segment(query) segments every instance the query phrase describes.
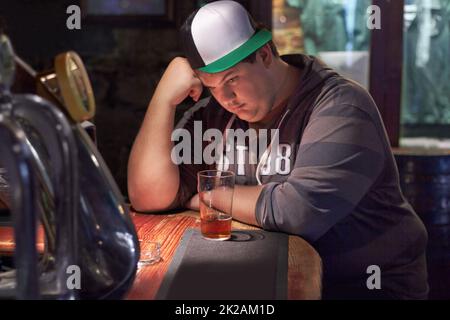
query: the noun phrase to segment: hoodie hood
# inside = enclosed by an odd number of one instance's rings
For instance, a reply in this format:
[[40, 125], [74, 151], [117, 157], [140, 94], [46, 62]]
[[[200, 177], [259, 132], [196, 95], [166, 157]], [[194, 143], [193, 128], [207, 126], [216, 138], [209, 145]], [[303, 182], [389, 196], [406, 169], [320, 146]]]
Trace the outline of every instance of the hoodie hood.
[[323, 61], [316, 57], [305, 55], [296, 55], [284, 55], [280, 58], [285, 62], [302, 70], [301, 79], [295, 94], [290, 98], [288, 108], [290, 109], [298, 105], [301, 99], [313, 93], [323, 87], [326, 83], [334, 78], [336, 79], [340, 77], [337, 72], [325, 64]]

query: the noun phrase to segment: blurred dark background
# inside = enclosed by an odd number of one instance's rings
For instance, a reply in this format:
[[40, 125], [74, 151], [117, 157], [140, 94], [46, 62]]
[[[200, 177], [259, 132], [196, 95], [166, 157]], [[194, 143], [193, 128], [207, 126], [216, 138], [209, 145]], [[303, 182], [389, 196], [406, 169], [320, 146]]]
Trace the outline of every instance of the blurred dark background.
[[[178, 39], [178, 29], [191, 12], [201, 5], [210, 1], [188, 0], [166, 0], [170, 14], [164, 18], [150, 16], [130, 17], [119, 16], [112, 19], [93, 17], [86, 14], [86, 7], [82, 0], [1, 0], [0, 5], [0, 16], [5, 26], [4, 31], [10, 38], [16, 53], [20, 57], [39, 73], [52, 68], [55, 55], [64, 51], [73, 50], [79, 54], [84, 62], [93, 87], [96, 103], [96, 115], [94, 121], [97, 128], [97, 141], [99, 150], [116, 180], [123, 194], [127, 196], [126, 180], [128, 156], [151, 97], [160, 77], [168, 64], [175, 57], [182, 54]], [[65, 12], [70, 5], [78, 5], [81, 9], [81, 30], [69, 30], [65, 24], [71, 14]], [[261, 2], [253, 0], [241, 1], [257, 18], [260, 12], [269, 12], [270, 22], [270, 10], [261, 11]], [[186, 101], [177, 111], [177, 120], [190, 103]]]
[[[17, 55], [39, 72], [53, 68], [53, 58], [59, 53], [70, 50], [76, 51], [84, 61], [93, 87], [97, 107], [94, 121], [97, 128], [98, 147], [123, 193], [126, 195], [126, 174], [127, 162], [132, 143], [136, 135], [150, 99], [159, 79], [170, 60], [181, 53], [177, 33], [182, 22], [200, 3], [196, 1], [172, 1], [172, 17], [162, 19], [147, 17], [136, 19], [101, 19], [95, 20], [85, 15], [81, 1], [65, 0], [1, 0], [0, 5], [0, 16], [5, 26], [5, 32], [10, 38]], [[82, 11], [81, 30], [69, 30], [66, 26], [66, 21], [70, 15], [66, 11], [69, 5], [80, 5]]]

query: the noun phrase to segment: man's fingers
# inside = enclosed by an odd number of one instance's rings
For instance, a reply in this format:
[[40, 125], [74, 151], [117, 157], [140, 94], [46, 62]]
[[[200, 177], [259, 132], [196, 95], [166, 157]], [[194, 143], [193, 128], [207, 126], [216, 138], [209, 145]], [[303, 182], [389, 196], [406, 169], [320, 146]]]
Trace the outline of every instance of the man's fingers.
[[196, 194], [186, 203], [186, 207], [192, 210], [198, 211], [199, 209], [199, 196], [200, 195]]
[[197, 79], [195, 80], [197, 80], [190, 92], [189, 94], [192, 99], [197, 102], [199, 100], [203, 90], [203, 86], [202, 86], [200, 81]]
[[191, 91], [190, 94], [189, 94], [192, 99], [196, 102], [198, 102], [199, 99], [201, 94], [199, 94], [199, 93], [195, 91]]

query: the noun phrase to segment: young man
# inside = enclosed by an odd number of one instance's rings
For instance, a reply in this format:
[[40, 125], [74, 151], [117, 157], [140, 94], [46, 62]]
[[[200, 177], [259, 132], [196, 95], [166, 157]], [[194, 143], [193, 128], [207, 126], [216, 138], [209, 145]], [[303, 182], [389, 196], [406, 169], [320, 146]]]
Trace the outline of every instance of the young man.
[[[129, 163], [129, 194], [133, 207], [142, 211], [156, 211], [179, 207], [198, 208], [196, 172], [208, 168], [226, 168], [235, 172], [237, 184], [233, 201], [233, 218], [262, 228], [301, 236], [312, 244], [322, 257], [324, 268], [324, 298], [426, 298], [428, 290], [425, 257], [427, 235], [423, 225], [400, 191], [397, 170], [381, 118], [371, 97], [362, 87], [344, 78], [315, 58], [304, 54], [279, 57], [271, 41], [271, 35], [266, 29], [258, 29], [243, 7], [232, 1], [217, 1], [202, 7], [188, 18], [181, 30], [186, 58], [174, 58], [159, 82], [132, 150]], [[201, 159], [193, 164], [175, 164], [171, 156], [174, 146], [171, 136], [174, 126], [175, 107], [190, 95], [197, 102], [205, 86], [211, 92], [212, 98], [196, 106], [185, 127], [193, 137], [199, 122], [203, 130], [218, 129], [226, 135], [231, 129], [254, 130], [259, 133], [267, 129], [275, 129], [263, 144], [262, 152], [252, 153], [249, 138], [234, 147], [236, 161], [225, 161], [222, 155], [218, 164], [208, 165], [201, 156], [207, 144], [199, 149], [192, 140], [193, 156]], [[371, 270], [378, 267], [381, 274], [381, 289], [370, 290], [367, 285]], [[228, 143], [219, 153], [231, 150]]]

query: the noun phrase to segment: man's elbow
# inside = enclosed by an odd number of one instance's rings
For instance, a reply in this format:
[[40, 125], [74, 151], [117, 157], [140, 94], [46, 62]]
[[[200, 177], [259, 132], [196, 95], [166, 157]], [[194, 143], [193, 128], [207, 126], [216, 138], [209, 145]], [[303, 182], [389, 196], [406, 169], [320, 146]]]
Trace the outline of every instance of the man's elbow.
[[163, 211], [171, 209], [174, 201], [174, 197], [166, 195], [165, 196], [155, 190], [148, 190], [150, 189], [142, 190], [138, 190], [138, 188], [134, 188], [129, 186], [128, 190], [129, 194], [129, 198], [132, 208], [137, 211], [142, 212], [148, 212]]
[[130, 195], [129, 197], [131, 205], [133, 209], [139, 212], [148, 212], [163, 211], [171, 209], [171, 207], [172, 201], [168, 201], [150, 197], [146, 196], [145, 197], [133, 196]]

